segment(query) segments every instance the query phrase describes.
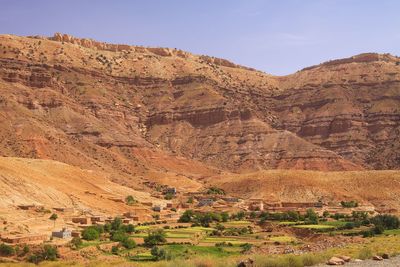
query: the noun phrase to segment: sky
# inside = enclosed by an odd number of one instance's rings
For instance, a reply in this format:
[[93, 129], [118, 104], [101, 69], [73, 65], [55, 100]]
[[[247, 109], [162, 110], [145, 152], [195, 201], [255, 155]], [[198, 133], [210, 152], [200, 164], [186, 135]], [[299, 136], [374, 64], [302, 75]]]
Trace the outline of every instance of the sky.
[[225, 58], [239, 64], [255, 68], [276, 75], [285, 75], [328, 60], [347, 57], [366, 52], [390, 53], [400, 57], [400, 0], [204, 0], [23, 0], [0, 0], [0, 34], [31, 35], [40, 35], [51, 36], [56, 32], [66, 33], [79, 37], [114, 43], [160, 47], [178, 48], [189, 52]]

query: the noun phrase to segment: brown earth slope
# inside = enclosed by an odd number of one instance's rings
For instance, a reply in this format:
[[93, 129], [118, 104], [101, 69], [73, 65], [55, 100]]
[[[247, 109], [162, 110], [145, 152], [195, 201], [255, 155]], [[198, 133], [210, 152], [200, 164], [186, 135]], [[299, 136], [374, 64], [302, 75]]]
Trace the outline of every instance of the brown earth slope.
[[261, 198], [271, 202], [278, 201], [295, 202], [322, 201], [326, 203], [336, 203], [342, 200], [350, 201], [355, 200], [365, 205], [372, 205], [379, 210], [392, 209], [400, 210], [400, 171], [358, 171], [336, 172], [305, 171], [293, 170], [270, 170], [244, 174], [223, 175], [206, 179], [207, 182], [215, 186], [222, 188], [227, 192], [245, 199], [252, 198]]
[[111, 199], [125, 199], [126, 196], [131, 195], [140, 202], [153, 201], [151, 202], [160, 203], [164, 200], [153, 199], [148, 193], [136, 191], [130, 188], [119, 185], [110, 181], [108, 175], [100, 172], [96, 172], [89, 170], [85, 170], [62, 163], [54, 161], [5, 157], [0, 157], [0, 210], [11, 206], [24, 205], [41, 205], [47, 208], [60, 207], [74, 208], [79, 211], [85, 210], [94, 213], [102, 212], [100, 213], [119, 215], [123, 212], [129, 210], [129, 206], [114, 201]]
[[[276, 77], [231, 63], [225, 60], [203, 56], [197, 56], [180, 50], [105, 44], [86, 39], [79, 39], [66, 35], [57, 34], [51, 38], [0, 35], [0, 125], [0, 150], [2, 155], [53, 159], [86, 168], [95, 168], [117, 174], [112, 178], [133, 186], [141, 182], [143, 177], [180, 177], [186, 181], [216, 174], [222, 169], [239, 172], [273, 168], [325, 170], [359, 170], [365, 168], [399, 169], [399, 94], [400, 59], [388, 55], [366, 54], [343, 60], [329, 62], [283, 77]], [[136, 180], [129, 182], [133, 175]]]

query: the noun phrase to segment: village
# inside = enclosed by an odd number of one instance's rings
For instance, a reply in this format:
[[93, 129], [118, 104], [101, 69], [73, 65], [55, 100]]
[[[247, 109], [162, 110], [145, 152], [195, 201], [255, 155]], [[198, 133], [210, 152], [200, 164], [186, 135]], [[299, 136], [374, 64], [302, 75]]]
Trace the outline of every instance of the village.
[[[350, 207], [339, 203], [335, 205], [321, 202], [269, 202], [263, 199], [249, 199], [245, 200], [235, 197], [226, 195], [223, 191], [217, 188], [210, 188], [204, 191], [198, 192], [180, 193], [173, 187], [164, 186], [162, 192], [154, 195], [157, 197], [164, 197], [170, 199], [163, 205], [150, 202], [137, 202], [132, 196], [122, 197], [116, 197], [112, 200], [126, 207], [126, 212], [113, 216], [98, 213], [85, 210], [77, 210], [72, 207], [46, 207], [36, 204], [23, 204], [16, 206], [17, 209], [33, 214], [42, 214], [44, 210], [48, 214], [55, 214], [58, 228], [51, 231], [35, 232], [14, 232], [0, 231], [0, 241], [10, 244], [20, 244], [31, 243], [35, 244], [52, 240], [62, 244], [59, 239], [65, 240], [65, 243], [75, 237], [80, 237], [82, 230], [93, 225], [104, 225], [111, 222], [117, 217], [121, 219], [123, 224], [127, 225], [132, 224], [136, 226], [157, 224], [162, 225], [177, 224], [180, 218], [185, 211], [190, 210], [196, 213], [219, 212], [234, 213], [243, 212], [259, 214], [265, 212], [275, 214], [273, 213], [295, 212], [299, 214], [306, 214], [308, 209], [312, 209], [319, 216], [323, 216], [324, 213], [333, 214], [340, 214], [344, 216], [350, 216], [355, 212], [365, 212], [372, 216], [378, 214], [373, 206], [367, 205], [350, 205]], [[8, 223], [4, 220], [3, 224]]]

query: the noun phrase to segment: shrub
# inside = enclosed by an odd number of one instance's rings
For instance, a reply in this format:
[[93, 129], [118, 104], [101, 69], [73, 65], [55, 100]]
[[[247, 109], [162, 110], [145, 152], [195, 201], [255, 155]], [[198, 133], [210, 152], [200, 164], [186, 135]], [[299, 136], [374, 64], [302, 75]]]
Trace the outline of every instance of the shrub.
[[216, 187], [211, 187], [207, 190], [207, 194], [225, 195], [225, 194], [224, 190]]
[[330, 215], [328, 211], [325, 210], [323, 213], [323, 217], [325, 218], [329, 216]]
[[400, 224], [399, 218], [393, 215], [390, 215], [387, 214], [383, 215], [378, 215], [372, 218], [371, 221], [372, 223], [376, 225], [380, 225], [385, 229], [395, 229], [399, 228]]
[[81, 238], [77, 237], [74, 237], [71, 241], [71, 246], [73, 249], [77, 249], [82, 245], [82, 241]]
[[383, 233], [385, 229], [383, 225], [379, 224], [377, 224], [373, 229], [374, 234], [377, 234], [378, 235]]
[[346, 229], [351, 229], [355, 228], [355, 223], [353, 222], [347, 222], [344, 226], [343, 228]]
[[116, 231], [114, 232], [113, 232], [110, 239], [113, 241], [120, 242], [128, 238], [129, 237], [125, 232], [121, 231]]
[[28, 252], [29, 254], [30, 248], [26, 245], [24, 245], [22, 252], [22, 256], [27, 254]]
[[45, 260], [55, 261], [58, 256], [58, 254], [57, 247], [49, 245], [44, 245], [42, 252], [42, 255], [44, 259]]
[[249, 243], [246, 243], [241, 245], [242, 249], [241, 253], [242, 252], [243, 253], [248, 251], [252, 249], [251, 248], [253, 247], [253, 245]]
[[57, 247], [49, 245], [44, 245], [40, 250], [33, 254], [28, 257], [28, 261], [33, 263], [37, 264], [41, 262], [46, 260], [49, 261], [53, 261], [57, 259], [58, 258], [58, 254]]
[[132, 249], [136, 247], [136, 243], [133, 239], [129, 238], [126, 239], [120, 242], [122, 246], [123, 246], [127, 249]]
[[167, 260], [171, 259], [171, 256], [167, 253], [165, 249], [161, 248], [159, 248], [156, 246], [154, 246], [151, 250], [151, 254], [154, 258], [154, 259], [158, 261], [159, 260]]
[[174, 194], [170, 193], [167, 193], [164, 198], [164, 199], [169, 200], [173, 199], [174, 198]]
[[119, 250], [118, 246], [112, 246], [111, 251], [112, 254], [117, 255], [119, 251]]
[[363, 260], [368, 259], [372, 257], [372, 251], [368, 248], [364, 248], [360, 250], [358, 254], [358, 258]]
[[246, 215], [244, 211], [239, 211], [236, 215], [237, 220], [242, 220], [245, 216]]
[[3, 256], [11, 256], [15, 254], [15, 250], [12, 246], [2, 243], [4, 244], [0, 244], [0, 255]]
[[96, 228], [94, 227], [89, 227], [85, 229], [84, 229], [82, 233], [82, 238], [89, 241], [98, 239], [100, 235], [100, 234]]
[[136, 203], [137, 202], [132, 195], [128, 195], [125, 199], [125, 202], [126, 204], [131, 206], [132, 205]]
[[342, 207], [347, 208], [359, 207], [358, 206], [358, 202], [357, 202], [353, 200], [351, 201], [341, 201], [341, 203]]

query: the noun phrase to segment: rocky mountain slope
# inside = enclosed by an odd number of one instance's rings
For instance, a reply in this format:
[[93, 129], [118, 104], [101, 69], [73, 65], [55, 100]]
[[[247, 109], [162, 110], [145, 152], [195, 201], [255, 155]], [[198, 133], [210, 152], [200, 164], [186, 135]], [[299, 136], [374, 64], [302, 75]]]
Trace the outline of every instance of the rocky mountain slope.
[[11, 156], [52, 159], [81, 167], [111, 173], [112, 181], [138, 188], [148, 179], [184, 182], [197, 187], [196, 180], [226, 172], [244, 172], [266, 169], [298, 169], [327, 171], [400, 168], [400, 59], [391, 55], [365, 54], [321, 64], [284, 77], [276, 77], [217, 58], [194, 55], [180, 50], [109, 44], [58, 34], [50, 38], [0, 35], [0, 156]]
[[127, 195], [132, 195], [137, 200], [143, 202], [149, 201], [161, 203], [166, 201], [153, 198], [147, 193], [141, 192], [110, 182], [107, 174], [85, 170], [55, 161], [47, 160], [26, 159], [6, 157], [0, 157], [0, 210], [11, 206], [31, 204], [42, 205], [46, 207], [60, 207], [74, 208], [80, 211], [84, 210], [90, 213], [100, 212], [106, 214], [113, 214], [117, 215], [129, 210], [129, 206], [114, 201], [115, 199], [124, 200]]

